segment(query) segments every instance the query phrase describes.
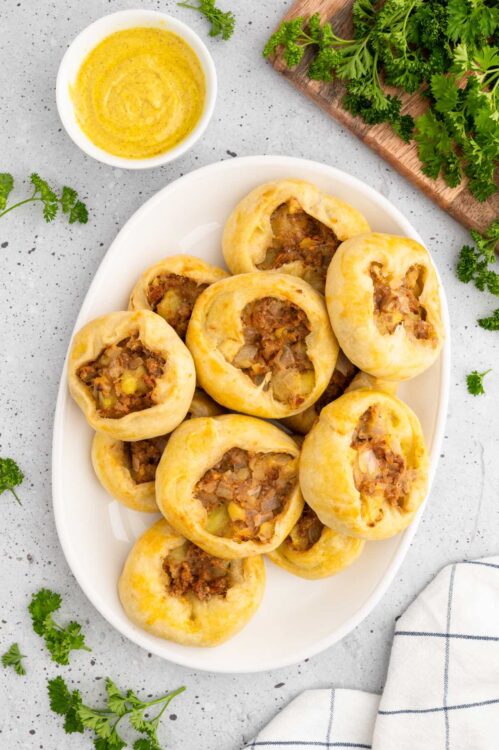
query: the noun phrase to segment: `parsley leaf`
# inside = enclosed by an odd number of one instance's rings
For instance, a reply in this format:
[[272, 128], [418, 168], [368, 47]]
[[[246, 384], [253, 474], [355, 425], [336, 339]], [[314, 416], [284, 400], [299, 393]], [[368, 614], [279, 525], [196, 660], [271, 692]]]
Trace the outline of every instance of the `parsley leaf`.
[[204, 15], [211, 25], [209, 35], [213, 37], [220, 35], [225, 40], [229, 39], [233, 33], [235, 25], [235, 15], [230, 11], [225, 12], [217, 8], [215, 4], [215, 0], [199, 0], [199, 5], [195, 6], [187, 2], [177, 2], [179, 6], [195, 10]]
[[[145, 702], [141, 700], [130, 690], [123, 694], [109, 677], [106, 681], [107, 703], [102, 710], [85, 705], [78, 690], [70, 691], [61, 676], [48, 682], [50, 706], [54, 712], [64, 717], [64, 728], [67, 733], [82, 732], [87, 728], [94, 733], [93, 739], [95, 750], [122, 750], [128, 745], [120, 735], [117, 728], [120, 721], [128, 715], [133, 729], [145, 736], [136, 740], [133, 747], [137, 750], [162, 750], [156, 735], [160, 720], [171, 700], [185, 690], [184, 686], [157, 699]], [[153, 719], [146, 718], [145, 713], [155, 706], [159, 706], [159, 711]]]
[[447, 7], [448, 20], [447, 31], [450, 39], [454, 41], [461, 41], [470, 47], [487, 42], [488, 38], [492, 37], [499, 24], [499, 9], [496, 4], [495, 7], [489, 7], [486, 0], [449, 0]]
[[78, 194], [74, 189], [64, 186], [59, 197], [54, 189], [36, 173], [31, 174], [30, 181], [34, 191], [31, 196], [7, 207], [7, 200], [14, 186], [14, 181], [12, 175], [5, 173], [0, 173], [0, 217], [25, 204], [33, 202], [41, 202], [43, 206], [43, 217], [48, 222], [53, 222], [61, 206], [63, 214], [67, 216], [69, 224], [77, 222], [84, 224], [88, 222], [88, 211], [84, 203], [78, 198]]
[[485, 394], [483, 383], [484, 377], [491, 371], [490, 369], [481, 373], [475, 370], [468, 374], [466, 379], [467, 383], [467, 388], [469, 393], [475, 396]]
[[91, 650], [85, 643], [85, 638], [81, 631], [81, 626], [75, 622], [71, 622], [64, 628], [54, 621], [52, 614], [60, 608], [62, 601], [60, 595], [47, 589], [41, 589], [32, 599], [28, 607], [32, 620], [33, 628], [36, 633], [44, 638], [46, 646], [50, 653], [53, 661], [66, 666], [69, 662], [69, 655], [72, 650]]
[[106, 690], [108, 698], [108, 705], [111, 711], [112, 711], [118, 716], [124, 716], [127, 712], [127, 697], [121, 693], [121, 692], [114, 682], [110, 678], [106, 678]]
[[22, 663], [22, 660], [25, 656], [20, 651], [19, 647], [17, 643], [13, 643], [9, 648], [2, 656], [1, 660], [4, 667], [11, 666], [15, 670], [16, 674], [21, 676], [26, 674], [25, 668]]
[[44, 180], [36, 173], [31, 173], [30, 180], [35, 190], [34, 191], [33, 197], [42, 201], [43, 205], [43, 214], [46, 221], [49, 222], [53, 220], [58, 212], [59, 204], [57, 196], [45, 180]]
[[483, 318], [478, 319], [479, 326], [486, 330], [493, 331], [499, 331], [499, 308], [493, 312], [491, 316]]
[[0, 495], [5, 491], [10, 491], [21, 506], [21, 501], [14, 489], [24, 481], [24, 474], [14, 460], [10, 458], [0, 458]]
[[133, 746], [133, 750], [160, 750], [159, 746], [155, 741], [148, 738], [140, 738], [135, 741]]
[[0, 211], [6, 208], [8, 198], [14, 186], [14, 180], [12, 175], [8, 173], [0, 173]]
[[81, 697], [79, 690], [69, 691], [62, 677], [58, 676], [48, 682], [49, 701], [51, 709], [56, 713], [65, 717], [64, 724], [65, 732], [69, 734], [76, 733], [83, 733], [84, 727], [79, 716], [79, 712], [82, 704]]

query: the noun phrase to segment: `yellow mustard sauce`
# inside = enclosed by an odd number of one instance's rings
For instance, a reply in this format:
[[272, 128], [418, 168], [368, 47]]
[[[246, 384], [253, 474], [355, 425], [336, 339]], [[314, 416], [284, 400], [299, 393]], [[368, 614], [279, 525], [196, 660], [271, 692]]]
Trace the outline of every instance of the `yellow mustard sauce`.
[[205, 76], [198, 57], [189, 45], [176, 34], [159, 28], [138, 27], [117, 32], [106, 38], [90, 52], [82, 64], [71, 92], [78, 123], [89, 139], [96, 145], [111, 154], [130, 159], [148, 158], [165, 153], [186, 138], [196, 125], [203, 112], [206, 93]]

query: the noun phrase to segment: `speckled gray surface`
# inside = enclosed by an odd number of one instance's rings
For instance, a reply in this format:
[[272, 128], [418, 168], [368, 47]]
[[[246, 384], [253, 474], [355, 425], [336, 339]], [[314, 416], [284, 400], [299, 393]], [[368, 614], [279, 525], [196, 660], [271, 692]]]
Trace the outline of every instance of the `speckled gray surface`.
[[[219, 96], [215, 116], [202, 142], [186, 157], [171, 165], [151, 172], [133, 173], [108, 168], [84, 156], [62, 132], [54, 102], [54, 86], [58, 63], [69, 41], [88, 23], [109, 11], [138, 6], [173, 12], [204, 35], [204, 21], [173, 3], [105, 0], [2, 0], [0, 7], [0, 171], [12, 171], [19, 185], [35, 169], [58, 185], [68, 181], [82, 192], [92, 211], [88, 226], [45, 225], [37, 207], [27, 207], [0, 220], [1, 393], [0, 410], [0, 455], [15, 456], [26, 473], [20, 508], [7, 493], [0, 497], [2, 513], [0, 597], [0, 652], [17, 639], [27, 657], [28, 676], [22, 679], [9, 670], [0, 672], [0, 744], [2, 750], [67, 748], [77, 750], [90, 747], [90, 741], [78, 734], [66, 739], [57, 717], [49, 712], [45, 686], [47, 677], [62, 674], [95, 701], [102, 691], [104, 675], [112, 675], [119, 684], [152, 694], [183, 683], [189, 690], [173, 705], [162, 736], [172, 750], [235, 750], [292, 697], [305, 688], [336, 685], [379, 691], [383, 686], [394, 618], [442, 565], [453, 560], [499, 552], [499, 376], [497, 335], [477, 328], [476, 316], [491, 311], [494, 301], [457, 282], [453, 272], [456, 253], [467, 233], [361, 144], [292, 89], [264, 63], [259, 53], [270, 30], [283, 12], [285, 3], [274, 0], [232, 0], [239, 22], [231, 42], [208, 40], [219, 74]], [[260, 153], [290, 154], [327, 162], [365, 180], [384, 194], [407, 215], [431, 249], [445, 283], [451, 311], [453, 346], [450, 410], [441, 461], [429, 505], [406, 560], [385, 598], [359, 628], [327, 652], [292, 668], [249, 676], [220, 676], [189, 671], [150, 656], [117, 634], [87, 601], [69, 571], [58, 542], [51, 509], [50, 464], [52, 420], [60, 370], [75, 317], [98, 264], [121, 224], [154, 192], [190, 169], [233, 156]], [[83, 622], [93, 653], [77, 652], [66, 669], [51, 663], [32, 629], [25, 609], [29, 598], [42, 584], [60, 591], [64, 597], [64, 613]], [[463, 386], [466, 371], [495, 365], [497, 373], [489, 379], [487, 397], [472, 399]]]

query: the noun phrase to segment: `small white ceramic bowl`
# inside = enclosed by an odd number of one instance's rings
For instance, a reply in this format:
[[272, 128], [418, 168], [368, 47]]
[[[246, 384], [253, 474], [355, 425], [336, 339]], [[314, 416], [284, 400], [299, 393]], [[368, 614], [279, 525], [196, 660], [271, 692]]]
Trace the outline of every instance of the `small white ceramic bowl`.
[[[198, 140], [204, 132], [212, 116], [215, 104], [217, 91], [217, 79], [215, 65], [207, 48], [198, 35], [182, 22], [164, 13], [138, 9], [117, 12], [103, 17], [86, 27], [72, 42], [61, 61], [57, 77], [56, 90], [56, 99], [58, 111], [63, 125], [71, 139], [88, 155], [110, 166], [132, 169], [142, 169], [156, 167], [172, 161], [187, 152]], [[129, 159], [111, 154], [95, 145], [82, 130], [77, 121], [69, 89], [74, 83], [82, 63], [86, 57], [102, 40], [115, 32], [134, 27], [153, 27], [173, 32], [186, 41], [195, 52], [201, 64], [206, 79], [206, 98], [202, 116], [190, 134], [173, 148], [158, 156], [142, 159]]]

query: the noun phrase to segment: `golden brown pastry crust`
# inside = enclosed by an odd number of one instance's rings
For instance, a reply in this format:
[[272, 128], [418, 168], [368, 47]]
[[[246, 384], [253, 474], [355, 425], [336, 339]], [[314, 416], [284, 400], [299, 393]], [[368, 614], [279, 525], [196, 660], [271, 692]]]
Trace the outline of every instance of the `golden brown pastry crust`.
[[[187, 333], [187, 344], [194, 358], [199, 383], [216, 401], [233, 410], [262, 417], [273, 418], [282, 418], [301, 411], [316, 401], [328, 384], [337, 358], [338, 346], [330, 325], [322, 296], [309, 285], [298, 278], [285, 274], [260, 272], [231, 277], [210, 286], [201, 295], [196, 302]], [[276, 298], [294, 304], [306, 314], [311, 332], [306, 336], [307, 353], [314, 370], [314, 385], [297, 408], [275, 398], [271, 387], [255, 384], [245, 372], [231, 363], [245, 342], [241, 314], [247, 304], [266, 297]]]
[[[195, 370], [191, 355], [186, 347], [171, 327], [159, 316], [149, 311], [142, 310], [133, 312], [117, 312], [105, 315], [90, 322], [74, 336], [68, 360], [68, 383], [71, 394], [93, 428], [119, 440], [136, 440], [158, 436], [172, 431], [184, 418], [192, 401], [195, 385]], [[96, 359], [104, 349], [125, 339], [137, 331], [143, 345], [166, 359], [166, 365], [161, 376], [157, 378], [153, 393], [156, 402], [154, 406], [115, 419], [101, 416], [90, 389], [82, 382], [77, 373], [81, 366]]]
[[[150, 283], [161, 274], [173, 274], [191, 279], [198, 284], [211, 284], [229, 276], [225, 270], [211, 265], [199, 258], [188, 255], [175, 255], [166, 258], [145, 270], [132, 290], [129, 301], [128, 310], [152, 310], [147, 294]], [[162, 313], [158, 310], [158, 314]]]
[[[323, 409], [319, 419], [305, 439], [300, 460], [300, 485], [305, 499], [325, 525], [343, 534], [373, 540], [391, 537], [408, 526], [425, 498], [428, 484], [428, 457], [419, 421], [410, 408], [395, 396], [362, 388], [344, 395]], [[361, 494], [357, 488], [354, 474], [357, 464], [357, 451], [351, 446], [361, 418], [371, 406], [377, 406], [386, 424], [386, 434], [413, 474], [408, 493], [400, 504], [387, 501], [386, 496]]]
[[[443, 343], [444, 334], [438, 278], [426, 248], [409, 238], [377, 233], [371, 233], [348, 240], [340, 245], [329, 267], [326, 284], [326, 300], [331, 321], [341, 347], [350, 360], [362, 370], [378, 378], [400, 381], [414, 377], [429, 367], [436, 359]], [[372, 264], [379, 267], [393, 288], [399, 288], [410, 268], [415, 266], [421, 268], [422, 286], [418, 299], [425, 311], [425, 321], [431, 325], [434, 335], [428, 339], [416, 337], [403, 323], [397, 324], [392, 333], [384, 332], [377, 323], [375, 313], [374, 284], [371, 273]]]
[[216, 465], [228, 451], [236, 447], [254, 453], [285, 453], [298, 460], [299, 448], [291, 437], [272, 424], [247, 416], [231, 414], [212, 418], [193, 419], [181, 425], [171, 436], [156, 473], [156, 498], [160, 510], [171, 525], [186, 537], [210, 554], [229, 559], [264, 553], [276, 548], [285, 538], [300, 516], [303, 506], [303, 499], [297, 481], [287, 499], [282, 511], [275, 518], [272, 537], [264, 543], [254, 539], [240, 541], [210, 533], [206, 528], [208, 514], [202, 503], [195, 495], [195, 486], [207, 471]]
[[[320, 190], [314, 185], [306, 181], [295, 179], [286, 179], [263, 184], [253, 190], [237, 205], [225, 225], [223, 237], [223, 252], [227, 265], [233, 274], [258, 271], [258, 264], [261, 264], [272, 241], [273, 233], [270, 219], [276, 208], [292, 199], [296, 200], [305, 212], [332, 230], [340, 242], [356, 235], [371, 231], [364, 217], [350, 205]], [[302, 261], [293, 260], [272, 271], [286, 273], [304, 278], [311, 283], [320, 291], [324, 291], [323, 282], [316, 282], [307, 274]]]
[[169, 577], [163, 568], [163, 561], [168, 552], [183, 545], [186, 540], [169, 527], [166, 521], [162, 519], [157, 522], [136, 541], [128, 556], [118, 584], [119, 595], [126, 614], [135, 624], [156, 636], [189, 646], [213, 646], [221, 643], [236, 634], [251, 618], [261, 602], [265, 585], [265, 569], [261, 556], [232, 561], [231, 566], [232, 585], [224, 598], [215, 596], [205, 602], [193, 596], [172, 596], [168, 590]]
[[318, 579], [328, 577], [336, 574], [352, 564], [362, 552], [365, 542], [360, 539], [346, 536], [324, 526], [320, 538], [313, 546], [305, 550], [295, 549], [292, 544], [289, 535], [278, 548], [268, 553], [268, 557], [278, 566], [297, 576], [308, 579]]
[[359, 371], [344, 392], [347, 393], [364, 388], [385, 393], [396, 396], [399, 384], [398, 381], [378, 379], [364, 372]]
[[157, 513], [158, 509], [155, 498], [155, 481], [138, 483], [134, 479], [131, 472], [128, 457], [126, 453], [126, 443], [111, 437], [105, 434], [96, 432], [93, 439], [91, 454], [93, 468], [100, 482], [107, 492], [124, 505], [134, 510], [142, 512]]
[[[157, 513], [159, 509], [156, 502], [154, 481], [137, 483], [132, 475], [124, 441], [118, 440], [102, 433], [96, 432], [93, 439], [91, 456], [94, 469], [99, 480], [108, 493], [128, 507], [141, 512]], [[215, 416], [223, 413], [223, 409], [219, 406], [200, 389], [196, 389], [187, 417]]]

